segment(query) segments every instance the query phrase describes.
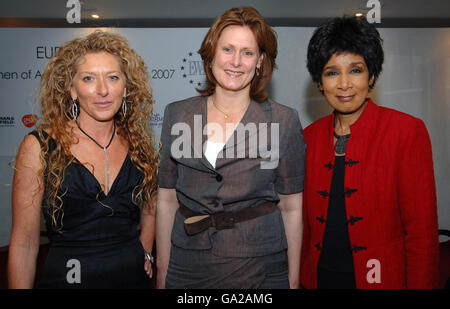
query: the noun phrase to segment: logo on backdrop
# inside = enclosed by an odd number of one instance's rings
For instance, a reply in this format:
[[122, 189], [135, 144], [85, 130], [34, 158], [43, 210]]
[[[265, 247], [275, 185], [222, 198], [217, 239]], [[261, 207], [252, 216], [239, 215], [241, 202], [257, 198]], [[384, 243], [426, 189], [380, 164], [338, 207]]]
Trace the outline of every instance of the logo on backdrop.
[[0, 116], [0, 127], [14, 127], [15, 125], [15, 118], [12, 116]]
[[181, 61], [180, 72], [181, 76], [184, 80], [195, 88], [201, 89], [205, 88], [206, 82], [206, 76], [203, 65], [203, 61], [198, 53], [190, 51], [183, 57]]
[[150, 126], [153, 127], [162, 127], [163, 121], [163, 116], [160, 115], [162, 114], [157, 113], [153, 113], [150, 119]]
[[27, 114], [22, 117], [22, 122], [26, 127], [30, 128], [34, 126], [38, 119], [38, 116], [35, 114]]

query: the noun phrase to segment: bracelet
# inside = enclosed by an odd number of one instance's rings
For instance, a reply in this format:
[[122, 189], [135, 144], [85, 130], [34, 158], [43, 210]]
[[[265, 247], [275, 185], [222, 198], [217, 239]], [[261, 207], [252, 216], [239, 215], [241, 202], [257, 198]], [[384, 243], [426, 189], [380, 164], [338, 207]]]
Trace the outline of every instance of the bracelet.
[[149, 252], [144, 249], [145, 254], [145, 258], [151, 263], [153, 264], [154, 262], [154, 258], [150, 252]]

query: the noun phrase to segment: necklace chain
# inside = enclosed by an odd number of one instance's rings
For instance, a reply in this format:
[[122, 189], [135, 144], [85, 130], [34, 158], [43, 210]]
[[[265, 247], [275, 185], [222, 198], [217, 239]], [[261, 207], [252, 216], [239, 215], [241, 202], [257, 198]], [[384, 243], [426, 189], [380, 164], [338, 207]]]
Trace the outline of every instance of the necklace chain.
[[247, 104], [241, 109], [240, 110], [233, 113], [227, 113], [225, 112], [221, 109], [219, 107], [214, 100], [212, 96], [211, 97], [211, 101], [214, 107], [223, 114], [225, 119], [228, 119], [231, 115], [236, 114], [246, 109], [250, 104], [250, 102]]
[[103, 146], [100, 144], [92, 137], [79, 126], [78, 121], [76, 121], [76, 123], [81, 132], [84, 134], [96, 144], [101, 148], [103, 149], [107, 149], [110, 145], [111, 144], [113, 139], [115, 135], [116, 127], [115, 123], [114, 121], [113, 132], [109, 142], [106, 146]]
[[113, 132], [109, 142], [105, 147], [101, 145], [93, 138], [79, 126], [78, 121], [76, 121], [77, 126], [82, 133], [84, 134], [103, 150], [104, 152], [106, 164], [106, 192], [108, 193], [110, 189], [110, 176], [109, 161], [107, 153], [107, 149], [111, 144], [114, 137], [115, 136], [116, 128], [115, 122], [112, 124], [114, 124], [113, 128]]

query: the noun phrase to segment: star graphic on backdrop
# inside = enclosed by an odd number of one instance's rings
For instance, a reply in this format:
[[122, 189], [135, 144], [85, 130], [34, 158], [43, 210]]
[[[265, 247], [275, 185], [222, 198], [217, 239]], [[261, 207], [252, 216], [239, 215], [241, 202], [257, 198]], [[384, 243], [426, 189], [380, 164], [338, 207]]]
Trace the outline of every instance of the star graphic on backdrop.
[[199, 63], [203, 62], [197, 59], [198, 53], [190, 51], [184, 54], [188, 57], [182, 58], [182, 62], [179, 68], [181, 74], [180, 75], [182, 78], [188, 80], [189, 84], [195, 87], [201, 87], [205, 85], [205, 82], [198, 79], [203, 78], [203, 72], [200, 67]]

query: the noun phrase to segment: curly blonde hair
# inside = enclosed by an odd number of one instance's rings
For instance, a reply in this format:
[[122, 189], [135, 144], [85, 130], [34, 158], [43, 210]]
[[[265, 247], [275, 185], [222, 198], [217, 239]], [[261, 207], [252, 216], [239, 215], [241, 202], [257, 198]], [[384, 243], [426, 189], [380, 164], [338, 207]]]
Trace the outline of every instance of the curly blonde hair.
[[[62, 229], [62, 221], [64, 214], [62, 197], [65, 193], [60, 191], [65, 169], [76, 160], [70, 151], [70, 146], [78, 142], [72, 128], [68, 124], [73, 118], [71, 113], [72, 99], [70, 95], [70, 89], [77, 67], [78, 61], [88, 53], [106, 52], [115, 56], [119, 59], [122, 70], [126, 78], [126, 85], [127, 93], [126, 97], [127, 113], [126, 118], [120, 111], [114, 116], [118, 134], [127, 140], [129, 147], [129, 154], [132, 162], [144, 175], [143, 181], [137, 193], [133, 195], [133, 202], [138, 206], [151, 206], [156, 195], [157, 185], [157, 173], [159, 162], [159, 144], [148, 123], [153, 110], [154, 103], [152, 99], [149, 84], [147, 68], [142, 59], [134, 50], [129, 47], [125, 39], [117, 34], [98, 30], [83, 38], [75, 39], [65, 43], [60, 47], [57, 53], [48, 63], [42, 76], [39, 91], [39, 99], [41, 110], [41, 121], [37, 124], [36, 129], [43, 143], [41, 154], [42, 173], [45, 184], [48, 212], [51, 217], [56, 230]], [[50, 135], [46, 139], [42, 133], [45, 130], [50, 130], [51, 136], [56, 142], [56, 147], [53, 151], [49, 151]]]

